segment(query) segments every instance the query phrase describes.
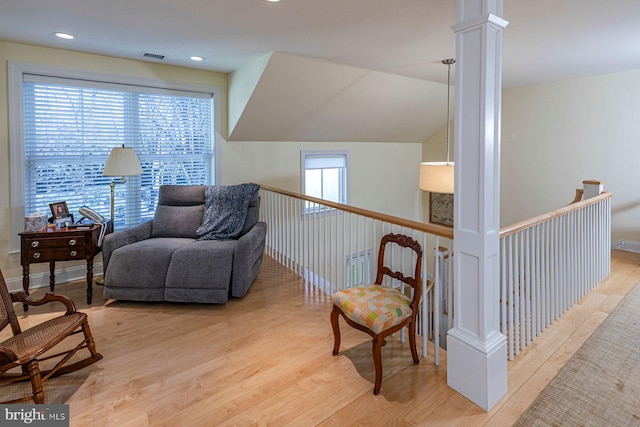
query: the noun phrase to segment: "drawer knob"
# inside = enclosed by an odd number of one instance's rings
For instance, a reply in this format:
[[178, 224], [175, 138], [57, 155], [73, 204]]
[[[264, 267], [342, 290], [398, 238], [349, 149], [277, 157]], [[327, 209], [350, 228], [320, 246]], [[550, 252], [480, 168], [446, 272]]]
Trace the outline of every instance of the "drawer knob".
[[69, 245], [72, 246], [76, 245], [77, 242], [76, 239], [72, 239], [70, 240], [69, 241]]
[[76, 256], [78, 252], [76, 251], [71, 251], [70, 254], [70, 256], [74, 257]]
[[41, 257], [41, 253], [37, 252], [33, 254], [33, 258], [35, 259], [39, 259]]
[[32, 241], [31, 243], [31, 247], [35, 248], [39, 246], [39, 241]]

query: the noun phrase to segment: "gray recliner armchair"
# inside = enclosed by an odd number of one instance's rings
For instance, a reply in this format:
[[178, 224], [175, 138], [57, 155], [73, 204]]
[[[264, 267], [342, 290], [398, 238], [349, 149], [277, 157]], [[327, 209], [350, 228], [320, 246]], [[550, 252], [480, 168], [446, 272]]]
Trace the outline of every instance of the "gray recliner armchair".
[[267, 225], [258, 221], [260, 200], [258, 190], [251, 195], [245, 221], [238, 237], [230, 240], [198, 240], [197, 232], [203, 223], [203, 215], [205, 211], [205, 186], [168, 185], [160, 187], [159, 198], [154, 219], [131, 229], [107, 235], [103, 242], [104, 293], [105, 298], [140, 301], [162, 301], [208, 303], [225, 303], [229, 297], [241, 297], [246, 294], [262, 263]]

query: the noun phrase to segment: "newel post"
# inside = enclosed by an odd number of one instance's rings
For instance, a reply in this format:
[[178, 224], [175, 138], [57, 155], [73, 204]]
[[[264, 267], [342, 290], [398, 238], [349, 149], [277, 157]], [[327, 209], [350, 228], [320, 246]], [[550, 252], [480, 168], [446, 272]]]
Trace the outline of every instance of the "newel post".
[[599, 195], [603, 192], [603, 182], [596, 180], [583, 180], [583, 197], [585, 200]]

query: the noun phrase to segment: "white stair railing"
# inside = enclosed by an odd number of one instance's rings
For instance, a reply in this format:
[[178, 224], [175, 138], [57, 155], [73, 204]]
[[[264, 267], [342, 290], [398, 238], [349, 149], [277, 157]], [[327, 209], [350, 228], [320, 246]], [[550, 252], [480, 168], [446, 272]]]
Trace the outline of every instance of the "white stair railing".
[[[440, 316], [433, 314], [439, 312], [441, 285], [435, 284], [427, 294], [427, 285], [436, 264], [436, 248], [441, 240], [446, 243], [453, 237], [453, 230], [448, 227], [407, 220], [261, 185], [261, 201], [260, 220], [268, 223], [266, 253], [304, 279], [306, 284], [328, 296], [335, 291], [362, 283], [372, 283], [374, 279], [380, 241], [383, 235], [390, 233], [405, 234], [420, 242], [423, 250], [422, 283], [423, 297], [417, 330], [422, 338], [422, 355], [427, 357], [427, 340], [433, 340], [435, 348], [439, 348], [439, 328]], [[416, 256], [391, 246], [388, 250], [389, 261], [395, 270], [409, 276], [413, 274], [412, 267]], [[435, 351], [434, 362], [439, 364], [439, 353]], [[396, 283], [383, 283], [395, 287]], [[399, 336], [404, 340], [404, 333]]]
[[[453, 252], [453, 229], [437, 225], [421, 223], [322, 200], [261, 185], [262, 206], [260, 219], [268, 223], [267, 254], [305, 279], [306, 283], [328, 295], [338, 290], [364, 282], [371, 283], [375, 274], [380, 237], [388, 233], [406, 234], [420, 242], [423, 248], [423, 292], [432, 277], [435, 281], [432, 292], [424, 292], [418, 331], [422, 338], [423, 357], [427, 355], [427, 340], [433, 340], [435, 348], [446, 347], [446, 335], [454, 320], [453, 264], [450, 256]], [[502, 228], [500, 235], [500, 317], [501, 331], [507, 338], [508, 359], [512, 360], [563, 313], [610, 274], [611, 193], [602, 192], [602, 185], [597, 181], [585, 181], [585, 191], [579, 190], [573, 203], [557, 210]], [[391, 251], [393, 265], [410, 266], [412, 260]], [[439, 363], [438, 351], [434, 353], [435, 364]], [[583, 194], [590, 199], [580, 201]]]
[[[500, 236], [501, 275], [500, 282], [500, 315], [501, 331], [507, 338], [508, 358], [512, 360], [568, 309], [610, 274], [611, 222], [611, 193], [602, 193], [596, 196], [502, 229]], [[585, 196], [588, 191], [585, 182]]]

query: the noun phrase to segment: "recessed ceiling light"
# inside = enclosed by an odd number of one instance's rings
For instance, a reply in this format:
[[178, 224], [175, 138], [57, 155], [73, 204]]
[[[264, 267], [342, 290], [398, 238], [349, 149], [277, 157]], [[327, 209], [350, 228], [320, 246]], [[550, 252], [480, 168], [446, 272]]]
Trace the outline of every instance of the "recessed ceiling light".
[[266, 0], [269, 2], [278, 2], [281, 0]]
[[73, 35], [65, 33], [59, 32], [58, 32], [54, 34], [59, 38], [65, 39], [67, 40], [71, 40], [75, 38]]
[[190, 59], [194, 61], [203, 61], [204, 59], [203, 57], [197, 56], [191, 56]]

